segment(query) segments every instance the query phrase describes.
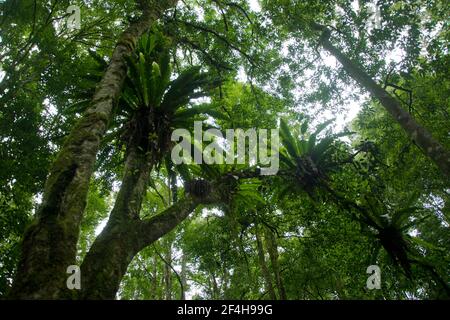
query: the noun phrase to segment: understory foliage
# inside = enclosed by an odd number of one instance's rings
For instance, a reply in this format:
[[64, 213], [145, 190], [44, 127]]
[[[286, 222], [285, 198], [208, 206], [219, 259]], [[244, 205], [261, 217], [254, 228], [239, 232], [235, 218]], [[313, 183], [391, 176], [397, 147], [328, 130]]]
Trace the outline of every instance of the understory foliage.
[[[447, 1], [383, 1], [380, 5], [381, 28], [367, 27], [371, 20], [368, 1], [259, 1], [185, 0], [163, 13], [137, 42], [134, 52], [126, 58], [127, 72], [101, 144], [89, 188], [77, 246], [77, 261], [80, 265], [107, 221], [126, 173], [125, 169], [130, 153], [137, 152], [150, 170], [145, 182], [142, 205], [136, 219], [147, 220], [163, 215], [187, 199], [199, 201], [188, 217], [177, 222], [175, 228], [141, 250], [130, 262], [115, 297], [121, 299], [450, 299], [450, 180], [374, 97], [370, 96], [321, 45], [325, 32], [317, 33], [317, 24], [330, 29], [331, 41], [391, 96], [446, 149], [450, 151], [450, 75], [448, 7]], [[45, 180], [55, 158], [75, 124], [82, 119], [109, 64], [117, 39], [126, 26], [139, 18], [141, 8], [132, 1], [70, 1], [82, 8], [82, 29], [69, 30], [64, 22], [68, 1], [5, 0], [0, 6], [0, 298], [6, 298], [16, 276], [22, 237], [41, 202]], [[175, 164], [171, 158], [173, 130], [185, 129], [193, 135], [195, 121], [202, 121], [203, 130], [214, 129], [225, 136], [226, 129], [280, 129], [279, 170], [275, 175], [260, 176], [261, 164]], [[373, 264], [381, 268], [381, 289], [368, 290], [366, 269]], [[208, 145], [191, 144], [192, 152]], [[210, 194], [219, 195], [211, 201]]]

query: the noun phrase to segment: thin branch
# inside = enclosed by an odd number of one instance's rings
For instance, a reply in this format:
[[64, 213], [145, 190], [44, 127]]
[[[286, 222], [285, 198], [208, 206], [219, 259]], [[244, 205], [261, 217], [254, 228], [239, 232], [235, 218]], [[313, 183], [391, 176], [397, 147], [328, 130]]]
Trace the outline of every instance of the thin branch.
[[153, 245], [153, 247], [156, 253], [159, 257], [166, 265], [170, 267], [170, 268], [175, 274], [180, 285], [181, 290], [180, 295], [180, 300], [183, 300], [184, 294], [184, 287], [183, 282], [179, 274], [174, 268], [171, 263], [168, 262], [160, 253], [157, 249], [155, 245]]
[[187, 26], [204, 32], [209, 33], [213, 35], [217, 38], [223, 42], [232, 49], [238, 52], [243, 56], [244, 56], [249, 63], [253, 66], [255, 66], [255, 62], [254, 62], [252, 57], [241, 49], [232, 43], [224, 36], [217, 32], [217, 31], [210, 29], [198, 24], [180, 20], [177, 20], [179, 19], [173, 21], [183, 24]]
[[182, 38], [177, 40], [181, 43], [187, 44], [195, 50], [200, 52], [203, 56], [207, 60], [215, 67], [219, 70], [223, 70], [232, 71], [233, 69], [220, 62], [216, 60], [205, 50], [199, 45], [187, 38]]

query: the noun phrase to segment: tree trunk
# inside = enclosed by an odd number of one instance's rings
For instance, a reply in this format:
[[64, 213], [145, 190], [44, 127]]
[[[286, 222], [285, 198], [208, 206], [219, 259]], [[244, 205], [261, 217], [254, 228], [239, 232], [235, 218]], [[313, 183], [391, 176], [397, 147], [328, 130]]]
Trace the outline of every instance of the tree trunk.
[[265, 285], [270, 297], [270, 299], [275, 300], [277, 299], [273, 286], [271, 275], [267, 266], [263, 246], [262, 240], [259, 233], [259, 228], [257, 224], [255, 227], [255, 231], [257, 246], [259, 262], [263, 276], [265, 281]]
[[44, 190], [43, 200], [34, 220], [25, 233], [22, 245], [22, 253], [18, 268], [17, 275], [10, 293], [10, 298], [21, 299], [48, 299], [69, 298], [61, 294], [66, 291], [67, 267], [75, 264], [76, 254], [76, 245], [78, 240], [80, 224], [85, 206], [89, 183], [101, 139], [105, 133], [112, 109], [120, 94], [127, 70], [124, 58], [132, 52], [138, 39], [150, 26], [163, 10], [176, 4], [177, 0], [168, 0], [158, 6], [145, 6], [141, 18], [129, 26], [118, 41], [109, 65], [95, 93], [90, 106], [80, 120], [75, 126], [58, 155], [50, 171]]
[[164, 278], [165, 298], [165, 300], [172, 300], [172, 271], [170, 267], [172, 263], [172, 246], [170, 241], [167, 241], [165, 245], [166, 249], [164, 254], [165, 254]]
[[[123, 277], [129, 264], [134, 256], [138, 251], [138, 239], [134, 235], [141, 221], [139, 215], [144, 197], [146, 192], [149, 175], [152, 167], [151, 156], [143, 150], [139, 150], [140, 131], [136, 129], [131, 140], [132, 142], [127, 150], [127, 155], [121, 187], [117, 196], [114, 206], [107, 223], [106, 227], [96, 240], [86, 256], [85, 260], [94, 260], [93, 264], [86, 269], [82, 267], [81, 271], [82, 287], [82, 295], [86, 294], [95, 296], [95, 286], [100, 284], [92, 284], [93, 279], [89, 278], [89, 284], [86, 283], [85, 275], [98, 270], [96, 263], [97, 256], [103, 256], [106, 252], [109, 257], [111, 266], [105, 270], [104, 277], [96, 277], [94, 281], [104, 282], [107, 277]], [[108, 289], [117, 291], [119, 283], [107, 282], [106, 286], [111, 285]], [[84, 287], [92, 288], [94, 292], [87, 290], [83, 290]]]
[[181, 300], [186, 300], [186, 293], [185, 295], [187, 288], [187, 261], [186, 256], [183, 252], [181, 260], [181, 279], [183, 290]]
[[114, 299], [120, 285], [120, 281], [125, 273], [129, 264], [132, 260], [139, 250], [137, 239], [130, 236], [138, 227], [136, 222], [125, 225], [115, 224], [109, 223], [95, 241], [85, 258], [81, 266], [81, 287], [80, 298], [85, 299]]
[[267, 248], [271, 262], [272, 268], [274, 274], [279, 296], [281, 300], [287, 300], [284, 286], [280, 272], [279, 264], [278, 259], [279, 258], [278, 253], [278, 245], [275, 237], [272, 231], [266, 228], [265, 229], [265, 236]]
[[158, 300], [158, 295], [157, 291], [158, 287], [158, 259], [156, 254], [154, 254], [153, 257], [153, 276], [151, 280], [150, 291], [151, 289], [150, 295], [150, 299], [154, 300]]
[[350, 76], [375, 97], [388, 112], [400, 125], [411, 139], [419, 146], [426, 156], [428, 156], [438, 167], [443, 175], [450, 177], [450, 152], [447, 150], [436, 140], [432, 136], [426, 129], [416, 122], [410, 114], [402, 108], [399, 102], [395, 99], [384, 89], [373, 80], [365, 71], [352, 61], [329, 41], [329, 37], [323, 37], [322, 42], [323, 47], [328, 51], [339, 61]]
[[229, 270], [226, 265], [226, 264], [223, 263], [222, 266], [222, 272], [223, 276], [222, 277], [222, 281], [220, 289], [222, 293], [222, 299], [227, 300], [228, 292], [228, 286], [230, 277]]
[[219, 298], [220, 293], [215, 274], [213, 271], [211, 274], [212, 292], [212, 300], [218, 300]]

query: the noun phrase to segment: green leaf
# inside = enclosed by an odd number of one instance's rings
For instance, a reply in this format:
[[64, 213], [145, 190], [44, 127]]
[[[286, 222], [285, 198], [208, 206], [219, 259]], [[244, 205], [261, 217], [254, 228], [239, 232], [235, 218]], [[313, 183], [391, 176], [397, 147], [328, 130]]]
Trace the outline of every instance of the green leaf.
[[301, 127], [301, 134], [303, 135], [307, 132], [308, 128], [308, 121], [305, 120], [302, 124]]
[[148, 83], [148, 79], [146, 79], [150, 76], [146, 73], [146, 61], [143, 53], [141, 51], [139, 54], [139, 77], [141, 86], [143, 101], [146, 106], [149, 106], [149, 100]]
[[280, 121], [281, 136], [282, 142], [286, 148], [290, 156], [295, 159], [299, 156], [299, 153], [296, 147], [295, 139], [293, 137], [286, 123], [282, 118]]
[[317, 136], [320, 132], [321, 132], [333, 122], [335, 121], [335, 118], [328, 120], [323, 123], [322, 123], [318, 125], [316, 130], [313, 134], [316, 138]]
[[416, 207], [411, 207], [403, 209], [394, 212], [392, 216], [392, 225], [399, 227], [401, 226], [407, 221], [411, 214], [418, 210], [418, 208]]
[[178, 172], [184, 181], [189, 181], [192, 179], [189, 171], [189, 167], [185, 164], [182, 163], [182, 164], [176, 166], [175, 168]]
[[445, 252], [445, 249], [441, 247], [434, 245], [418, 237], [409, 237], [409, 240], [426, 249], [434, 251], [438, 251]]
[[200, 105], [187, 109], [183, 109], [176, 112], [174, 116], [177, 119], [181, 119], [179, 120], [193, 118], [194, 116], [202, 114], [208, 115], [214, 118], [219, 119], [225, 120], [229, 118], [221, 112], [217, 110], [213, 109], [213, 105]]

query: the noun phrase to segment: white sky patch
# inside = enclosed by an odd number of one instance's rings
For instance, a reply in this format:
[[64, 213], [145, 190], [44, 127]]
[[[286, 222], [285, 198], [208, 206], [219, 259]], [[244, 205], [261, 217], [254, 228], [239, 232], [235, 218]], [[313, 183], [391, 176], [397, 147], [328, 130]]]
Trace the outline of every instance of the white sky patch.
[[241, 66], [238, 71], [237, 78], [238, 81], [246, 83], [248, 81], [248, 77], [246, 73], [244, 68]]
[[112, 184], [112, 192], [116, 193], [119, 192], [121, 185], [121, 181], [114, 181]]
[[100, 222], [95, 229], [95, 236], [97, 236], [102, 232], [108, 221], [109, 217], [109, 216], [107, 217]]
[[281, 52], [284, 57], [288, 57], [289, 55], [289, 48], [291, 45], [295, 45], [296, 41], [294, 38], [291, 38], [283, 42], [281, 50]]
[[200, 21], [204, 21], [204, 12], [203, 8], [199, 7], [201, 6], [197, 6], [193, 8], [195, 9], [194, 10], [197, 16], [199, 22]]
[[35, 52], [40, 52], [40, 51], [37, 45], [34, 45], [31, 49], [29, 53], [30, 53], [30, 55]]
[[249, 5], [251, 10], [258, 13], [259, 12], [261, 11], [261, 6], [258, 0], [249, 0]]
[[223, 211], [216, 208], [209, 209], [207, 208], [203, 208], [201, 213], [201, 217], [204, 218], [206, 218], [212, 216], [216, 216], [220, 217], [224, 216], [224, 212]]
[[201, 286], [195, 282], [191, 280], [187, 280], [187, 285], [188, 283], [189, 290], [186, 291], [185, 294], [187, 300], [191, 300], [195, 297], [198, 296], [202, 296], [202, 295], [204, 292], [204, 286]]
[[43, 197], [43, 195], [41, 192], [36, 194], [33, 197], [33, 201], [34, 205], [32, 209], [33, 216], [36, 212], [37, 208], [41, 205]]
[[190, 104], [195, 105], [206, 104], [210, 104], [212, 101], [211, 97], [205, 96], [204, 97], [200, 97], [195, 99], [191, 99], [190, 102]]
[[388, 64], [392, 62], [399, 63], [404, 59], [405, 53], [401, 48], [396, 47], [393, 51], [388, 52], [385, 58], [385, 60]]
[[323, 62], [324, 66], [325, 65], [332, 68], [337, 68], [337, 63], [338, 63], [335, 57], [329, 54], [327, 54], [324, 58], [323, 56], [321, 61]]
[[420, 232], [416, 229], [414, 229], [408, 232], [408, 234], [412, 237], [416, 237], [420, 235]]
[[359, 5], [359, 1], [353, 1], [351, 4], [351, 6], [354, 12], [359, 12], [360, 8]]
[[[333, 124], [335, 132], [342, 132], [357, 116], [361, 109], [362, 101], [365, 99], [362, 97], [360, 101], [349, 101], [345, 111], [336, 114], [333, 110], [322, 110], [320, 119], [319, 119], [317, 124], [322, 123], [329, 119], [336, 118]], [[342, 137], [341, 139], [345, 141], [350, 142], [349, 137]]]
[[51, 103], [49, 99], [47, 98], [45, 99], [44, 99], [43, 103], [46, 108], [47, 113], [52, 116], [56, 116], [58, 113], [58, 111], [55, 105]]
[[436, 216], [439, 220], [442, 226], [446, 227], [450, 227], [447, 221], [443, 212], [444, 206], [445, 208], [445, 203], [444, 199], [438, 196], [431, 194], [428, 198], [426, 202], [423, 204], [424, 208], [431, 210], [435, 213]]
[[37, 193], [34, 197], [34, 199], [33, 199], [35, 203], [35, 204], [40, 205], [42, 202], [43, 194], [41, 193]]

